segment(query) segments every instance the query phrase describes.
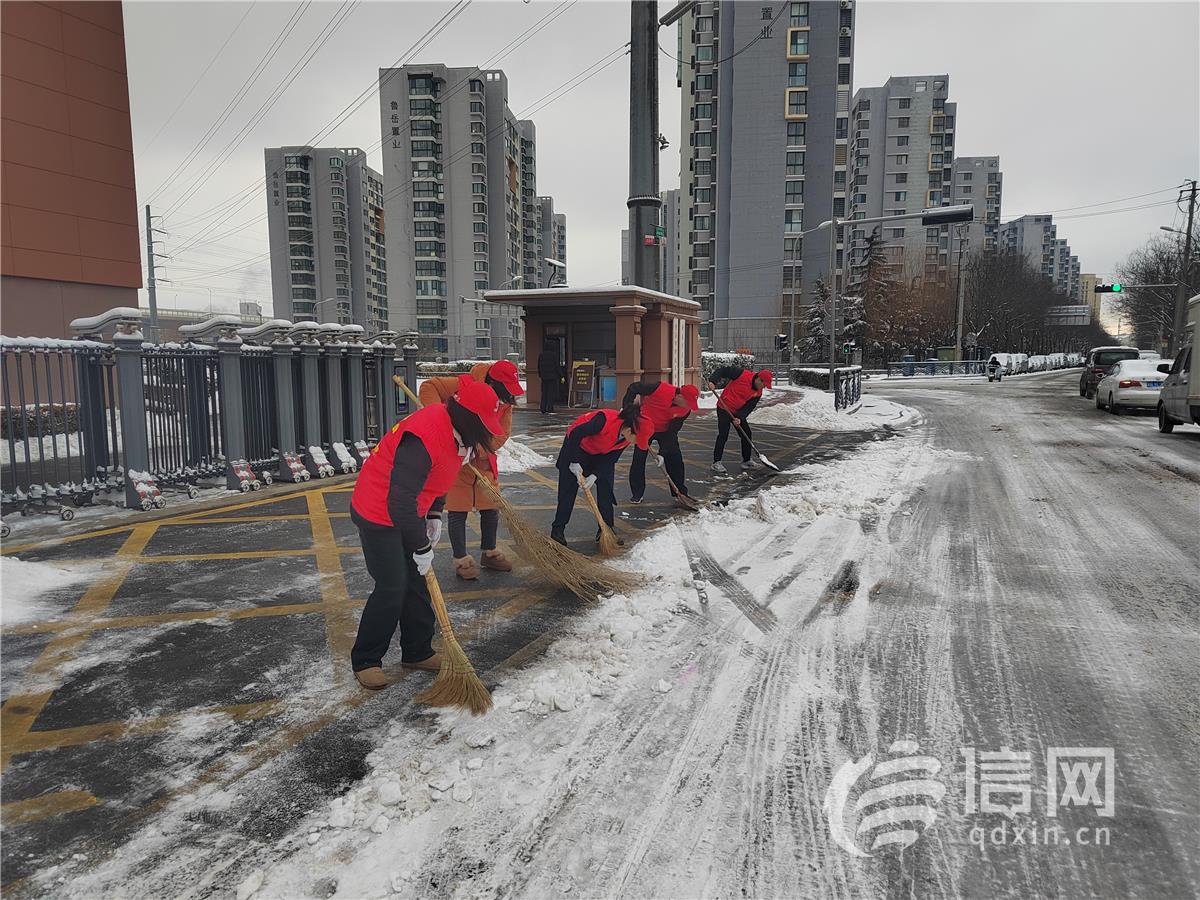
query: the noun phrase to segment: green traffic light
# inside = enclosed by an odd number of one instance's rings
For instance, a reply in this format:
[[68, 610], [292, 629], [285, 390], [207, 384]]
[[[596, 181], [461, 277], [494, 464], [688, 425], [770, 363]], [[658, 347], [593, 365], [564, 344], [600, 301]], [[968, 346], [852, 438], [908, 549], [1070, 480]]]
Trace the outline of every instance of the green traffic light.
[[1113, 283], [1111, 287], [1112, 292], [1118, 293], [1122, 291], [1122, 285], [1118, 283]]

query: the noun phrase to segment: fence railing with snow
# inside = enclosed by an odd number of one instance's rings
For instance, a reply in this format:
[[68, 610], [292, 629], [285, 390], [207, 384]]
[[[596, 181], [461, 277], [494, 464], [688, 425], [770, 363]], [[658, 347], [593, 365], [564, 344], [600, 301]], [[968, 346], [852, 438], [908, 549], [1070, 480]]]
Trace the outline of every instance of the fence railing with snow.
[[0, 505], [6, 511], [48, 511], [70, 519], [72, 509], [111, 495], [131, 507], [146, 506], [147, 494], [185, 492], [192, 496], [203, 485], [252, 490], [277, 478], [295, 482], [333, 473], [357, 468], [382, 429], [408, 410], [391, 376], [415, 377], [415, 361], [398, 354], [394, 332], [365, 337], [362, 327], [272, 320], [254, 328], [242, 328], [240, 317], [224, 315], [181, 329], [185, 343], [148, 344], [142, 335], [140, 310], [123, 308], [71, 323], [81, 338], [70, 340], [0, 337], [0, 393]]

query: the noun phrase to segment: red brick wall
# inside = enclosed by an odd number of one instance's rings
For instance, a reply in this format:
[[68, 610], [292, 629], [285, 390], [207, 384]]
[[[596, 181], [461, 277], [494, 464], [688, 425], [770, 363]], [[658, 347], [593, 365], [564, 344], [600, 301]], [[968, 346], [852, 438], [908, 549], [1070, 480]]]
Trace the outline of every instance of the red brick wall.
[[[121, 2], [4, 2], [0, 7], [0, 269], [3, 280], [3, 328], [9, 334], [42, 334], [73, 316], [102, 311], [117, 297], [126, 305], [136, 305], [136, 290], [142, 283], [122, 11]], [[30, 280], [65, 282], [70, 285], [31, 284]]]

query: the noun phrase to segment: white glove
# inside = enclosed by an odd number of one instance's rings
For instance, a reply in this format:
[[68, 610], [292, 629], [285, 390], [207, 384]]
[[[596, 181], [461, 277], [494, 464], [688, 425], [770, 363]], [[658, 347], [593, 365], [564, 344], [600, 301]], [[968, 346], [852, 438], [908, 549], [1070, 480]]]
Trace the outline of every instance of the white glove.
[[583, 472], [581, 464], [577, 462], [570, 464], [568, 468], [577, 478], [583, 478]]
[[428, 549], [413, 553], [413, 559], [418, 573], [423, 576], [429, 573], [432, 569], [434, 553], [432, 545]]
[[654, 457], [655, 465], [661, 469], [665, 467], [665, 462], [664, 457], [660, 454], [656, 454]]
[[442, 531], [442, 521], [440, 517], [437, 518], [426, 518], [426, 531], [431, 548], [439, 542]]
[[596, 475], [588, 475], [584, 482], [584, 489], [590, 490], [597, 480]]

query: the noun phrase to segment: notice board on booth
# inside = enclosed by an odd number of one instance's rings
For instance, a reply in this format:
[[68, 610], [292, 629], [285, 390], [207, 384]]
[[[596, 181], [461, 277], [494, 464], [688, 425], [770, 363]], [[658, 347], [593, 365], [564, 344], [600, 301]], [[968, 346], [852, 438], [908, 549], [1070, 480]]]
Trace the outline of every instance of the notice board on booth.
[[569, 407], [595, 407], [596, 387], [596, 363], [592, 360], [576, 360], [572, 362], [569, 383]]

